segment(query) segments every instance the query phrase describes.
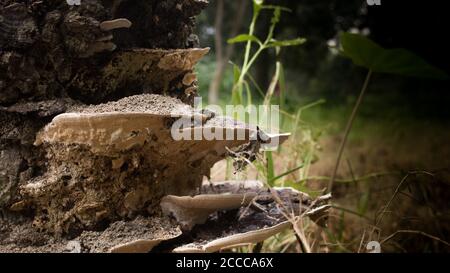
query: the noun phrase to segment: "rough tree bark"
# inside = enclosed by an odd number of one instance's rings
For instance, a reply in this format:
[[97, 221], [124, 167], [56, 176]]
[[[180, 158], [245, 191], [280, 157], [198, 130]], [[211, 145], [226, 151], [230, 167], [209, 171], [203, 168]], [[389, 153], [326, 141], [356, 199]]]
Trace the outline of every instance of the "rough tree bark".
[[[6, 207], [15, 201], [15, 191], [18, 186], [43, 173], [46, 167], [43, 152], [33, 145], [36, 133], [55, 116], [66, 111], [73, 104], [96, 104], [137, 94], [148, 93], [162, 93], [169, 94], [189, 103], [196, 92], [194, 80], [189, 81], [188, 85], [181, 84], [184, 77], [192, 72], [192, 67], [178, 67], [167, 70], [159, 61], [165, 57], [171, 60], [186, 56], [186, 52], [157, 52], [150, 49], [187, 49], [199, 46], [197, 37], [193, 33], [194, 21], [193, 17], [206, 7], [207, 1], [200, 0], [144, 1], [124, 0], [120, 1], [82, 0], [81, 6], [69, 6], [65, 0], [39, 1], [5, 0], [0, 3], [0, 203], [0, 207]], [[126, 20], [131, 22], [132, 26], [127, 28]], [[122, 17], [122, 21], [111, 21]]]

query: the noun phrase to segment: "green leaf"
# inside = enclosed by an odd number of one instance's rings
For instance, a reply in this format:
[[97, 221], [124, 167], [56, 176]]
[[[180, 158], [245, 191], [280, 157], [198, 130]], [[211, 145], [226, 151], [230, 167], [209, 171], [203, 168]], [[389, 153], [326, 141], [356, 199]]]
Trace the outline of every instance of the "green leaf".
[[298, 46], [304, 44], [307, 40], [304, 38], [297, 38], [297, 39], [278, 41], [273, 39], [270, 43], [269, 41], [268, 47], [283, 47]]
[[250, 86], [247, 81], [244, 81], [245, 91], [246, 89], [247, 102], [247, 106], [253, 105], [252, 104], [252, 97], [251, 90]]
[[275, 176], [274, 170], [274, 166], [272, 152], [268, 151], [266, 152], [267, 166], [266, 165], [267, 173], [267, 181], [268, 181], [270, 186], [273, 187], [273, 185], [274, 187], [273, 182], [276, 182], [272, 180]]
[[241, 71], [239, 67], [235, 64], [233, 64], [233, 74], [234, 84], [238, 84], [236, 83], [238, 82], [241, 75]]
[[277, 181], [278, 180], [299, 170], [303, 168], [304, 166], [303, 164], [293, 169], [289, 170], [282, 174], [272, 178], [273, 179], [268, 180], [268, 184], [271, 185]]
[[302, 183], [297, 183], [291, 180], [286, 180], [285, 182], [284, 180], [283, 187], [288, 187], [301, 191], [304, 189], [304, 185], [300, 184]]
[[283, 187], [289, 187], [302, 192], [306, 193], [312, 197], [317, 197], [321, 195], [322, 193], [322, 191], [315, 191], [311, 190], [311, 188], [307, 186], [303, 183], [298, 183], [288, 179], [282, 183]]
[[271, 10], [279, 9], [281, 11], [288, 12], [292, 12], [292, 10], [286, 7], [277, 5], [264, 5], [263, 4], [262, 9]]
[[229, 44], [240, 43], [251, 41], [255, 42], [259, 44], [263, 44], [261, 42], [256, 36], [247, 34], [242, 34], [228, 40], [228, 42]]
[[405, 49], [385, 49], [371, 40], [359, 34], [345, 33], [341, 33], [340, 38], [341, 47], [340, 50], [341, 54], [346, 57], [351, 59], [355, 65], [361, 66], [371, 70], [374, 72], [391, 74], [395, 74], [407, 76], [441, 79], [448, 79], [448, 75], [441, 70], [429, 64], [423, 59], [411, 52]]
[[274, 11], [273, 16], [271, 20], [271, 25], [273, 26], [277, 25], [280, 21], [281, 13], [281, 9], [279, 8], [275, 8]]
[[243, 87], [242, 84], [239, 84], [239, 80], [241, 75], [241, 71], [239, 67], [235, 64], [233, 64], [233, 71], [234, 87], [232, 93], [232, 101], [233, 105], [237, 105], [242, 104], [242, 91]]

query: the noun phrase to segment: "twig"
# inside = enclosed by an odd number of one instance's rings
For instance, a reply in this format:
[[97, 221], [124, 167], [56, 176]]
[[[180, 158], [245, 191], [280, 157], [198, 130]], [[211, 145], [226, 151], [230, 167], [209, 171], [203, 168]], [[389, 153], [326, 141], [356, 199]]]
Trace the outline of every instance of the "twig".
[[296, 218], [295, 215], [291, 216], [289, 216], [287, 212], [289, 211], [283, 203], [276, 191], [274, 191], [271, 187], [270, 190], [275, 200], [283, 209], [280, 209], [280, 211], [284, 216], [292, 225], [295, 232], [296, 237], [304, 253], [311, 253], [311, 248], [303, 231], [297, 224], [302, 223], [303, 216], [314, 206], [317, 201], [317, 199], [313, 201], [310, 207], [308, 207], [306, 211]]
[[365, 228], [360, 242], [360, 244], [358, 249], [358, 253], [361, 253], [362, 246], [363, 246], [366, 233], [366, 229]]
[[376, 221], [375, 227], [376, 226], [378, 226], [387, 210], [391, 205], [393, 201], [400, 191], [400, 190], [402, 186], [407, 180], [411, 175], [423, 174], [431, 176], [434, 176], [434, 174], [424, 171], [413, 171], [415, 172], [410, 172], [404, 176], [404, 177], [399, 184], [394, 192], [394, 193], [381, 213], [379, 218]]
[[298, 170], [303, 168], [304, 166], [304, 164], [301, 164], [301, 165], [284, 173], [277, 176], [273, 178], [268, 181], [269, 184], [272, 184], [278, 180], [284, 177], [297, 171]]
[[[372, 179], [373, 178], [378, 178], [384, 176], [399, 175], [403, 174], [400, 172], [381, 172], [377, 173], [374, 173], [366, 175], [361, 177], [357, 177], [349, 179], [334, 179], [334, 182], [341, 183], [350, 183], [363, 181]], [[311, 180], [316, 181], [329, 181], [331, 178], [328, 176], [312, 176], [296, 181], [296, 183], [300, 183]]]
[[372, 70], [369, 70], [357, 101], [355, 106], [354, 107], [345, 130], [344, 137], [339, 148], [338, 156], [336, 162], [334, 170], [331, 178], [328, 185], [327, 192], [332, 192], [333, 185], [339, 168], [340, 163], [348, 138], [350, 132], [352, 128], [354, 120], [361, 104], [365, 94], [371, 78], [372, 74]]
[[293, 227], [295, 232], [298, 237], [299, 243], [300, 241], [300, 246], [301, 246], [304, 253], [312, 253], [311, 248], [307, 241], [307, 239], [304, 233], [300, 228], [298, 225], [299, 222], [302, 222], [302, 218], [300, 218], [299, 221], [294, 221], [293, 223]]
[[346, 208], [340, 207], [336, 205], [331, 204], [333, 205], [331, 205], [332, 208], [340, 210], [348, 213], [353, 214], [361, 218], [363, 218], [370, 221], [371, 219], [364, 215], [359, 213]]
[[449, 247], [450, 247], [450, 243], [441, 239], [437, 237], [421, 231], [411, 230], [398, 230], [380, 242], [381, 245], [387, 242], [396, 236], [396, 235], [401, 234], [407, 233], [410, 234], [416, 234], [424, 236], [439, 242]]

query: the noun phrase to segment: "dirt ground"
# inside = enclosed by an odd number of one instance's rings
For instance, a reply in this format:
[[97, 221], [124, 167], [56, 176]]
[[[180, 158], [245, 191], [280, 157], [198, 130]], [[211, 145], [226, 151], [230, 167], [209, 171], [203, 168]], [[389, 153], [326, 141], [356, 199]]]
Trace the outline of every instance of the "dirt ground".
[[[438, 124], [425, 121], [415, 121], [413, 126], [387, 132], [377, 127], [377, 123], [367, 125], [367, 132], [356, 132], [350, 139], [340, 167], [338, 178], [347, 183], [336, 183], [333, 192], [333, 205], [347, 210], [333, 209], [329, 222], [329, 228], [337, 238], [325, 238], [323, 243], [329, 245], [328, 251], [359, 252], [369, 241], [376, 240], [382, 241], [397, 232], [393, 238], [385, 242], [382, 247], [383, 251], [406, 252], [417, 252], [450, 251], [450, 247], [444, 243], [439, 242], [436, 237], [446, 242], [450, 241], [450, 207], [448, 201], [450, 197], [450, 132], [448, 124]], [[309, 169], [309, 177], [329, 177], [334, 167], [338, 145], [341, 140], [341, 135], [327, 134], [319, 140], [320, 148], [318, 159]], [[290, 160], [289, 149], [275, 156], [276, 174], [284, 173], [286, 162]], [[226, 178], [226, 162], [222, 161], [216, 164], [212, 171], [212, 181], [219, 181]], [[313, 191], [319, 191], [325, 188], [328, 180], [309, 180], [305, 186]], [[257, 171], [250, 168], [244, 176], [250, 179], [258, 177]], [[391, 204], [384, 213], [381, 221], [379, 215], [392, 198]], [[378, 219], [378, 226], [374, 227]], [[290, 144], [296, 141], [291, 139]], [[291, 178], [296, 179], [294, 174]]]
[[49, 233], [41, 232], [32, 225], [32, 222], [27, 219], [17, 219], [17, 216], [14, 220], [10, 219], [0, 219], [0, 253], [62, 253], [66, 252], [101, 253], [107, 252], [113, 247], [136, 240], [164, 240], [179, 236], [181, 233], [176, 224], [167, 219], [160, 217], [149, 218], [139, 217], [132, 221], [118, 221], [112, 224], [103, 231], [85, 231], [79, 236], [71, 240], [68, 238], [56, 237]]

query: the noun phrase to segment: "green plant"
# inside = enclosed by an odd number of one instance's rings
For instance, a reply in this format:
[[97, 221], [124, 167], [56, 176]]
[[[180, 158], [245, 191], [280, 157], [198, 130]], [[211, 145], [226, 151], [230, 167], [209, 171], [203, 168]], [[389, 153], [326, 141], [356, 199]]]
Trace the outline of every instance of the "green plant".
[[340, 42], [341, 46], [339, 50], [342, 56], [346, 57], [351, 59], [355, 65], [368, 69], [367, 75], [360, 93], [346, 126], [343, 139], [339, 147], [336, 163], [330, 180], [327, 188], [327, 192], [331, 192], [335, 181], [343, 153], [351, 130], [355, 119], [368, 87], [373, 73], [383, 73], [417, 77], [424, 77], [438, 79], [448, 79], [448, 75], [444, 72], [434, 67], [410, 51], [403, 49], [385, 49], [369, 39], [359, 34], [341, 33], [340, 38]]
[[[269, 187], [282, 186], [292, 187], [300, 190], [307, 191], [304, 184], [298, 183], [289, 177], [306, 177], [310, 166], [314, 161], [317, 148], [317, 135], [313, 133], [313, 128], [302, 120], [302, 113], [308, 109], [325, 102], [321, 100], [300, 108], [293, 115], [285, 111], [285, 95], [286, 87], [284, 70], [282, 62], [278, 58], [280, 52], [283, 47], [303, 45], [307, 39], [301, 38], [279, 41], [274, 38], [274, 32], [282, 12], [290, 12], [285, 7], [264, 5], [262, 1], [254, 1], [253, 2], [253, 16], [248, 33], [239, 35], [228, 41], [230, 43], [246, 43], [242, 65], [233, 64], [234, 82], [232, 92], [232, 105], [251, 105], [253, 100], [252, 95], [252, 88], [255, 88], [262, 97], [264, 107], [277, 103], [280, 107], [281, 121], [282, 127], [293, 133], [293, 140], [286, 149], [280, 147], [278, 151], [265, 151], [263, 157], [254, 162], [248, 164], [256, 171], [258, 178], [264, 180]], [[251, 75], [250, 70], [260, 55], [266, 50], [274, 49], [277, 57], [274, 74], [266, 92], [256, 82]], [[295, 233], [289, 232], [281, 236], [283, 242], [290, 242], [285, 247], [298, 242], [304, 252], [311, 252], [311, 247], [306, 235], [311, 226], [309, 222], [290, 217], [289, 220], [293, 222]], [[256, 25], [260, 14], [264, 10], [271, 10], [273, 15], [266, 39], [262, 40], [254, 35]], [[276, 164], [277, 159], [284, 156], [284, 151], [288, 154], [281, 170]], [[231, 163], [227, 161], [227, 170], [231, 170]], [[271, 240], [267, 245], [273, 245]]]
[[[275, 49], [278, 54], [282, 47], [294, 46], [298, 46], [306, 42], [306, 39], [302, 38], [298, 38], [290, 40], [277, 41], [274, 37], [274, 31], [280, 20], [281, 12], [290, 10], [283, 7], [270, 5], [264, 5], [264, 0], [253, 0], [253, 14], [248, 34], [241, 34], [229, 40], [228, 43], [246, 43], [243, 63], [240, 67], [235, 64], [233, 65], [234, 77], [234, 85], [232, 91], [232, 101], [233, 105], [244, 105], [244, 89], [247, 96], [247, 105], [251, 104], [252, 100], [250, 84], [255, 82], [249, 76], [250, 69], [263, 51], [270, 49]], [[264, 41], [255, 36], [255, 27], [258, 21], [260, 14], [264, 10], [273, 10], [273, 15], [267, 37]], [[284, 77], [283, 74], [283, 70], [281, 62], [277, 62], [276, 67], [276, 72], [273, 80], [265, 96], [265, 103], [269, 103], [273, 95], [279, 79]], [[258, 46], [254, 50], [254, 45]]]
[[[283, 117], [281, 123], [284, 124], [284, 116], [292, 117], [290, 114], [283, 112], [284, 106], [286, 84], [285, 83], [284, 69], [281, 61], [277, 60], [275, 72], [267, 91], [263, 93], [261, 88], [250, 75], [250, 70], [252, 66], [264, 50], [274, 49], [278, 56], [282, 47], [299, 46], [306, 42], [306, 39], [300, 38], [279, 41], [274, 38], [274, 32], [277, 25], [280, 21], [281, 12], [289, 12], [290, 10], [283, 7], [270, 5], [264, 5], [264, 1], [253, 0], [253, 14], [248, 33], [239, 35], [229, 40], [228, 43], [246, 43], [242, 66], [233, 65], [234, 77], [234, 83], [232, 91], [232, 105], [252, 104], [251, 85], [255, 87], [264, 98], [263, 105], [268, 106], [273, 102], [275, 91], [279, 89], [279, 95], [277, 103], [279, 104]], [[280, 179], [301, 169], [306, 165], [302, 162], [280, 175], [275, 175], [275, 168], [273, 160], [273, 153], [270, 151], [265, 151], [265, 162], [262, 166], [258, 166], [259, 171], [263, 173], [269, 186], [275, 186], [275, 182], [279, 181]], [[258, 21], [260, 14], [264, 10], [272, 10], [273, 14], [267, 36], [264, 41], [254, 35], [256, 25]], [[299, 120], [299, 116], [304, 109], [300, 109], [296, 115], [296, 120], [293, 126], [297, 132]], [[244, 101], [244, 89], [247, 99], [246, 104]]]

